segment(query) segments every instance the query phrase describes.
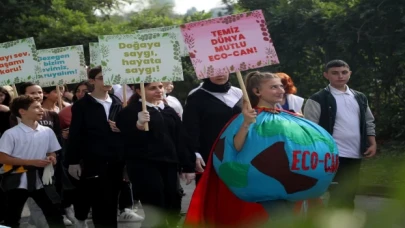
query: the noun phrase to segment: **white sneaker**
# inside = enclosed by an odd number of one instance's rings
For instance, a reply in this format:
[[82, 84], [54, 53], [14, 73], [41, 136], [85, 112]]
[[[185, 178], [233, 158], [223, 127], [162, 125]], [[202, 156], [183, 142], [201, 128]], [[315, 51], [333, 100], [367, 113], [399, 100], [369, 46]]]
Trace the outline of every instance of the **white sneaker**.
[[118, 219], [119, 222], [138, 222], [143, 221], [144, 218], [141, 216], [137, 214], [133, 211], [129, 209], [124, 209], [126, 210], [122, 213], [120, 215]]
[[67, 219], [68, 219], [74, 224], [75, 224], [77, 219], [75, 218], [75, 214], [73, 208], [74, 207], [67, 207], [69, 208], [65, 208], [65, 211]]
[[63, 221], [65, 226], [72, 226], [73, 225], [72, 221], [67, 218], [66, 215], [63, 215]]
[[88, 228], [86, 221], [76, 220], [76, 223], [74, 224], [74, 228]]

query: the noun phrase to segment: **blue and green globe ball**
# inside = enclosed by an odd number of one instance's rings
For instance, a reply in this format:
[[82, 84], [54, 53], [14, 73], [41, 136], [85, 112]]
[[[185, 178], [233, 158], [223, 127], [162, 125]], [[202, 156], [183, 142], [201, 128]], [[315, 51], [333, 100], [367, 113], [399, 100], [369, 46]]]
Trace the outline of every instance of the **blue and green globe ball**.
[[248, 202], [261, 202], [275, 200], [299, 201], [319, 197], [326, 192], [333, 179], [338, 167], [338, 152], [336, 144], [333, 138], [326, 130], [314, 123], [303, 118], [292, 115], [286, 112], [274, 113], [263, 111], [257, 116], [256, 123], [251, 125], [242, 150], [238, 153], [234, 147], [233, 139], [243, 123], [242, 113], [229, 124], [220, 136], [214, 147], [213, 165], [220, 178], [238, 198]]

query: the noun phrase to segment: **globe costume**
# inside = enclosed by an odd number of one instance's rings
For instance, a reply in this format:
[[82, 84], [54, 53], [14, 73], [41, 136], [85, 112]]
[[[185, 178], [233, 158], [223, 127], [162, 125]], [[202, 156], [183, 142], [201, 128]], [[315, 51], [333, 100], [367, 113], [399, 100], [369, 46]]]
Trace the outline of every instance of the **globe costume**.
[[282, 200], [296, 202], [308, 199], [320, 197], [327, 189], [337, 171], [338, 163], [338, 153], [336, 145], [331, 135], [322, 128], [316, 124], [287, 112], [262, 108], [258, 108], [256, 123], [251, 125], [243, 147], [238, 153], [233, 145], [233, 139], [243, 123], [243, 115], [239, 115], [228, 123], [212, 148], [209, 162], [200, 183], [195, 190], [186, 219], [186, 224], [195, 227], [210, 227], [214, 224], [218, 226], [249, 227], [254, 227], [254, 223], [261, 224], [267, 221], [271, 216], [267, 210], [272, 201], [276, 202]]

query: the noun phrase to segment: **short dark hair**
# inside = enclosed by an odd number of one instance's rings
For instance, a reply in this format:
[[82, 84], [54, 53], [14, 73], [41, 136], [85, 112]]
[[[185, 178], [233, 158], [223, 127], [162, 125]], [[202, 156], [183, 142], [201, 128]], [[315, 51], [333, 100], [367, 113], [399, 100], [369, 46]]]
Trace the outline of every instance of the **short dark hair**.
[[91, 79], [95, 79], [95, 78], [97, 75], [98, 74], [101, 72], [102, 72], [102, 68], [99, 64], [99, 66], [97, 66], [91, 69], [90, 70], [88, 73], [88, 78]]
[[350, 69], [349, 64], [342, 60], [331, 60], [333, 61], [329, 61], [325, 66], [325, 72], [327, 72], [330, 68], [337, 67], [346, 67]]
[[11, 113], [15, 116], [22, 118], [19, 112], [20, 109], [28, 110], [28, 109], [36, 100], [30, 96], [26, 95], [21, 95], [14, 99], [13, 100], [10, 106]]
[[19, 87], [18, 95], [19, 94], [21, 94], [22, 95], [26, 93], [26, 89], [31, 86], [37, 86], [38, 84], [31, 82], [26, 82], [22, 83]]

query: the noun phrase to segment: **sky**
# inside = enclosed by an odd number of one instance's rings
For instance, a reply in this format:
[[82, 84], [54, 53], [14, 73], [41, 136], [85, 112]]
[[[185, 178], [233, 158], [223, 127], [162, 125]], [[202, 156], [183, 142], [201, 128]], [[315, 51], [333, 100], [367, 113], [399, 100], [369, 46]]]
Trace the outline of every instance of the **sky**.
[[196, 1], [190, 0], [175, 0], [175, 6], [174, 10], [176, 13], [183, 14], [187, 12], [187, 10], [193, 7], [197, 7], [195, 8], [199, 11], [205, 10], [206, 12], [213, 8], [223, 5], [221, 4], [221, 0], [200, 0]]
[[[175, 5], [174, 9], [175, 13], [182, 14], [186, 14], [187, 10], [193, 7], [194, 7], [198, 10], [196, 11], [201, 11], [203, 10], [207, 12], [211, 9], [217, 7], [222, 6], [222, 4], [221, 0], [197, 0], [199, 1], [194, 0], [160, 0], [163, 2], [172, 2], [174, 1]], [[133, 4], [131, 5], [127, 5], [121, 8], [121, 10], [125, 13], [133, 11], [140, 7], [138, 6], [140, 5]]]

